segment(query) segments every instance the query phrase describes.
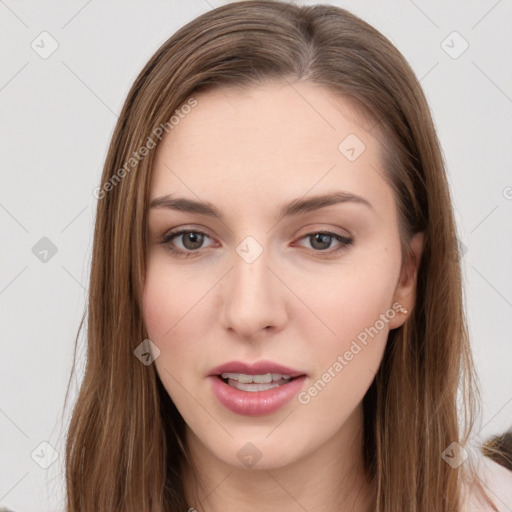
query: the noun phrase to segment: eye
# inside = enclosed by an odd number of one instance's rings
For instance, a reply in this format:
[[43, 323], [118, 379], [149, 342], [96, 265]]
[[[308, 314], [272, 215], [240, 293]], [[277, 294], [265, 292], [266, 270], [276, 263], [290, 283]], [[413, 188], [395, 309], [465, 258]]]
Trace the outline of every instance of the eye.
[[[306, 239], [310, 240], [311, 246], [317, 252], [325, 252], [332, 253], [342, 249], [345, 249], [354, 244], [354, 238], [348, 237], [329, 231], [322, 231], [310, 233], [301, 238], [301, 240]], [[339, 242], [339, 247], [332, 250], [326, 251], [326, 249], [329, 249], [333, 240]]]
[[[196, 230], [181, 229], [179, 230], [168, 232], [162, 239], [161, 244], [165, 245], [172, 253], [179, 255], [187, 255], [187, 257], [194, 252], [202, 248], [205, 238], [210, 238], [206, 233]], [[181, 248], [176, 246], [174, 239], [181, 240]]]

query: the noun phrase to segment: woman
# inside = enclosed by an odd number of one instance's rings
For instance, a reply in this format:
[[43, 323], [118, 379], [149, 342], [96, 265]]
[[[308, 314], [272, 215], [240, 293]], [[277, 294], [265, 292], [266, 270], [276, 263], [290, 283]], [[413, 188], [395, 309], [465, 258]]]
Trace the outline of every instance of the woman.
[[[462, 300], [460, 263], [451, 201], [440, 148], [425, 97], [409, 65], [395, 47], [375, 29], [343, 9], [330, 6], [301, 7], [270, 1], [234, 2], [201, 15], [174, 34], [149, 61], [130, 90], [110, 144], [98, 197], [89, 300], [87, 367], [70, 426], [66, 456], [68, 511], [273, 510], [434, 511], [499, 510], [512, 483], [511, 472], [474, 454], [471, 442], [477, 391]], [[457, 410], [457, 387], [460, 382], [463, 407]]]

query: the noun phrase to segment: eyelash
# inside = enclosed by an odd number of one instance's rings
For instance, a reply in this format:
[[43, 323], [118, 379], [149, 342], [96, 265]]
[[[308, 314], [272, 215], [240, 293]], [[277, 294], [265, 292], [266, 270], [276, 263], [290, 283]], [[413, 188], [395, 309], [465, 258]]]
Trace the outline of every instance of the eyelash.
[[[171, 241], [181, 235], [191, 233], [199, 234], [205, 237], [211, 238], [206, 233], [200, 230], [180, 229], [181, 230], [171, 231], [164, 235], [160, 243], [165, 246], [172, 253], [179, 256], [187, 255], [187, 257], [200, 251], [200, 249], [184, 251], [176, 248], [171, 242]], [[310, 237], [317, 234], [327, 235], [332, 237], [342, 244], [337, 249], [331, 250], [319, 250], [311, 249], [316, 253], [323, 255], [331, 255], [341, 250], [345, 250], [354, 244], [354, 239], [350, 237], [346, 237], [330, 231], [326, 230], [322, 231], [318, 231], [308, 233], [300, 238], [300, 240]]]

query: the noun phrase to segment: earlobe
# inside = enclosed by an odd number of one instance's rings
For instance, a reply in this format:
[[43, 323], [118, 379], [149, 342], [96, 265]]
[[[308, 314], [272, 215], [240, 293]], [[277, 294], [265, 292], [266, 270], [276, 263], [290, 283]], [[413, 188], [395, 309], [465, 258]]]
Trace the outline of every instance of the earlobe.
[[393, 299], [393, 304], [396, 302], [404, 308], [399, 310], [394, 318], [390, 323], [390, 329], [396, 328], [402, 325], [407, 319], [416, 302], [416, 290], [418, 270], [420, 264], [424, 246], [424, 232], [417, 232], [411, 239], [410, 244], [410, 248], [407, 259], [404, 263], [400, 277]]

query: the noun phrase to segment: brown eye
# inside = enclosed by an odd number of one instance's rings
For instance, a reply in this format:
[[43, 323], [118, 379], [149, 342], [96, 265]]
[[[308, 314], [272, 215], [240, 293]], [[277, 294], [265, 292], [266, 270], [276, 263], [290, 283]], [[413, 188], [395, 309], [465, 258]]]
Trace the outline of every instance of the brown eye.
[[[202, 248], [206, 238], [210, 238], [207, 234], [201, 231], [193, 230], [180, 230], [171, 232], [165, 235], [161, 243], [166, 246], [174, 253], [180, 255], [186, 254], [187, 256], [192, 253]], [[176, 243], [175, 240], [176, 240], [182, 243]]]
[[[353, 238], [347, 237], [328, 231], [324, 231], [320, 232], [310, 233], [303, 237], [303, 239], [308, 239], [312, 248], [317, 252], [334, 252], [338, 250], [346, 248], [354, 243]], [[329, 250], [333, 241], [337, 241], [339, 245], [336, 249]]]

